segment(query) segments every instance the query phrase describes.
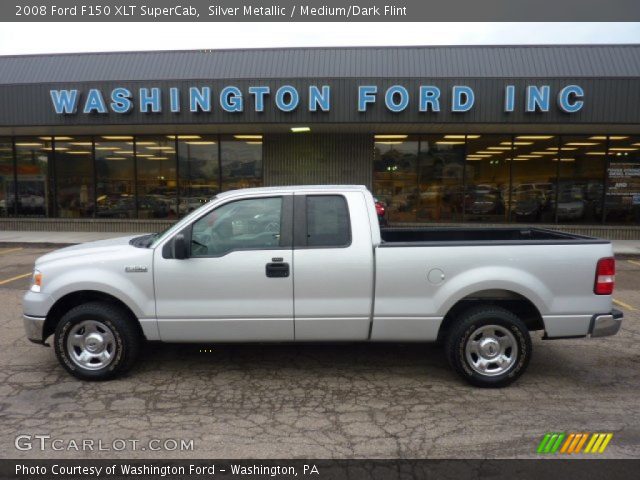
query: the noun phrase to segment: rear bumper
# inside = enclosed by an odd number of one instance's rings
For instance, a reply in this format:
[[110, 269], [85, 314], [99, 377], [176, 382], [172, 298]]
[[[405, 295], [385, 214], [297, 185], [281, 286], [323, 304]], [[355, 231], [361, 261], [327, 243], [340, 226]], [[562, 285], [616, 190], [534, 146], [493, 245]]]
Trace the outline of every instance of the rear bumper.
[[23, 323], [27, 338], [31, 341], [35, 343], [44, 344], [43, 333], [44, 325], [45, 321], [45, 317], [36, 317], [27, 315], [23, 315]]
[[593, 337], [602, 337], [614, 335], [618, 332], [621, 326], [623, 318], [623, 312], [614, 308], [610, 313], [604, 314], [597, 314], [592, 317], [589, 329], [589, 334]]

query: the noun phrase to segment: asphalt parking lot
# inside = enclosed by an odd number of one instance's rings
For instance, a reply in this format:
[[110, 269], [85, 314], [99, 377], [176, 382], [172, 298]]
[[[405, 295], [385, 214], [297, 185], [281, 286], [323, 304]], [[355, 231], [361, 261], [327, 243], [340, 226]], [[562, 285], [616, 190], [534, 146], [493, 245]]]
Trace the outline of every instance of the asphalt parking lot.
[[[613, 432], [613, 438], [603, 457], [636, 458], [640, 456], [640, 259], [619, 259], [615, 300], [626, 316], [621, 333], [611, 338], [546, 341], [534, 338], [534, 357], [525, 375], [509, 389], [485, 390], [468, 387], [449, 368], [439, 347], [422, 345], [232, 345], [146, 345], [139, 365], [124, 378], [104, 383], [87, 383], [73, 379], [58, 365], [52, 349], [32, 344], [24, 338], [21, 317], [21, 296], [27, 287], [34, 259], [49, 249], [0, 247], [0, 458], [299, 458], [475, 458], [536, 457], [536, 447], [546, 432]], [[44, 450], [17, 450], [14, 446], [16, 435], [46, 435], [62, 440], [62, 451]], [[86, 439], [104, 442], [102, 447], [113, 448], [115, 439], [139, 440], [134, 452], [129, 441], [126, 451], [78, 451], [68, 446]], [[151, 451], [144, 447], [152, 438], [156, 447], [169, 439], [193, 440], [193, 450]]]

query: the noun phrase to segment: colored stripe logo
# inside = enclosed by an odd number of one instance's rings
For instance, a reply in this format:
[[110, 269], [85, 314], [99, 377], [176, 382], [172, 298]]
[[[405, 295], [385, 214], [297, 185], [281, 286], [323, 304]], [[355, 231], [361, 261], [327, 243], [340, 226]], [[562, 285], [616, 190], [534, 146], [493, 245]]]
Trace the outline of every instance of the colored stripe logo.
[[604, 453], [613, 436], [613, 433], [594, 433], [574, 432], [570, 433], [556, 432], [546, 433], [537, 447], [537, 454], [576, 454], [580, 453], [597, 454]]

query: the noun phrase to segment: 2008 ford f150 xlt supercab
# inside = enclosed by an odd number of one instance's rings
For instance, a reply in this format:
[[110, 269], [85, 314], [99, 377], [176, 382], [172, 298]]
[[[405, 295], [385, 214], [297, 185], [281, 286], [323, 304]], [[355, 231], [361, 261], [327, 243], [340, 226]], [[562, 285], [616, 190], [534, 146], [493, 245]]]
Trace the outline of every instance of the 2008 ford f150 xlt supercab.
[[304, 342], [316, 341], [411, 342], [443, 342], [450, 365], [466, 380], [477, 386], [505, 386], [524, 372], [533, 352], [529, 331], [544, 330], [544, 339], [612, 335], [619, 330], [623, 314], [611, 308], [615, 265], [609, 241], [533, 228], [452, 228], [380, 229], [374, 199], [364, 186], [306, 186], [250, 189], [222, 193], [162, 233], [88, 243], [54, 251], [37, 259], [31, 288], [24, 297], [24, 320], [28, 338], [42, 344], [52, 335], [57, 358], [70, 373], [82, 379], [107, 379], [131, 368], [143, 340], [170, 342]]

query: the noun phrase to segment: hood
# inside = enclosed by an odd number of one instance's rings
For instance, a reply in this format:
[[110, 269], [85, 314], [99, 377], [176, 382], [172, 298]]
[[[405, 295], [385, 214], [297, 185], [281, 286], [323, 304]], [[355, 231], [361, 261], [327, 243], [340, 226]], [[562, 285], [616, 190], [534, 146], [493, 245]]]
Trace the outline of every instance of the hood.
[[128, 246], [131, 248], [137, 248], [129, 245], [129, 241], [134, 238], [141, 236], [141, 235], [133, 235], [79, 244], [59, 249], [38, 258], [35, 263], [36, 268], [40, 265], [50, 262], [72, 257], [89, 256], [117, 251], [122, 249], [123, 246]]

